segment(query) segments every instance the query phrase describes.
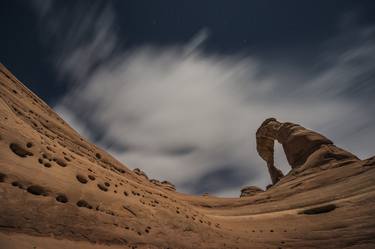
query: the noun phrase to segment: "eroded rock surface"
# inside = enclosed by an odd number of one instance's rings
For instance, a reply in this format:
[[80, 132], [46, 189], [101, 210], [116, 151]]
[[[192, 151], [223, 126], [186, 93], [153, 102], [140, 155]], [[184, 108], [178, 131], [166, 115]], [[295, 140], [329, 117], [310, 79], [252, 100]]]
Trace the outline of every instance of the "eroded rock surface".
[[257, 134], [257, 144], [261, 157], [266, 160], [269, 168], [273, 170], [273, 143], [275, 139], [282, 143], [292, 169], [284, 178], [276, 169], [273, 178], [277, 183], [267, 190], [244, 198], [221, 198], [210, 195], [196, 196], [176, 192], [172, 183], [146, 179], [141, 172], [135, 173], [103, 150], [84, 139], [68, 125], [46, 104], [19, 81], [4, 67], [0, 64], [0, 248], [25, 249], [35, 248], [52, 249], [60, 248], [101, 249], [135, 248], [140, 249], [188, 249], [309, 248], [357, 248], [375, 248], [375, 159], [360, 160], [352, 154], [334, 146], [331, 141], [316, 133], [290, 123], [280, 123], [273, 120], [266, 122]]

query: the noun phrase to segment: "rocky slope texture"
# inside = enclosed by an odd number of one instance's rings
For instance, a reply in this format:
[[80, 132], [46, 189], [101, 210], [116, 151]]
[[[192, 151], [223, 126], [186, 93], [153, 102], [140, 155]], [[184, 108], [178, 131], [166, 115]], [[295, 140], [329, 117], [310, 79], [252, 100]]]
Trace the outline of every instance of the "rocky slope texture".
[[[285, 176], [279, 175], [271, 188], [265, 191], [257, 191], [241, 198], [219, 198], [212, 196], [193, 196], [175, 192], [172, 184], [149, 179], [141, 170], [132, 171], [99, 148], [82, 138], [50, 108], [12, 75], [5, 67], [0, 66], [0, 248], [161, 248], [165, 249], [202, 248], [375, 248], [375, 158], [360, 160], [353, 155], [336, 147], [330, 142], [314, 145], [309, 138], [320, 137], [313, 132], [291, 123], [282, 124], [274, 120], [265, 123], [276, 127], [270, 135], [257, 134], [257, 138], [268, 137], [266, 144], [260, 141], [260, 151], [271, 150], [275, 138], [282, 143], [293, 169]], [[273, 169], [273, 156], [268, 152], [259, 152]]]

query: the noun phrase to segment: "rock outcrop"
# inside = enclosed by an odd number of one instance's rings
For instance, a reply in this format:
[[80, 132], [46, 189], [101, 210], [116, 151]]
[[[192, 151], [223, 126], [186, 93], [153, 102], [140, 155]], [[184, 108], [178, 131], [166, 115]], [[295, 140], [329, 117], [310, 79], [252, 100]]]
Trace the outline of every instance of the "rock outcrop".
[[140, 176], [145, 177], [143, 178], [148, 179], [148, 177], [145, 172], [138, 168], [134, 168], [136, 169], [133, 169], [133, 172]]
[[257, 134], [257, 144], [262, 158], [266, 160], [269, 169], [273, 170], [273, 139], [282, 143], [292, 170], [284, 177], [276, 170], [272, 177], [277, 183], [265, 191], [243, 198], [221, 198], [210, 195], [196, 196], [175, 192], [172, 183], [149, 180], [141, 170], [132, 171], [103, 150], [81, 137], [45, 103], [28, 89], [0, 64], [0, 249], [41, 249], [69, 248], [92, 249], [167, 249], [207, 249], [322, 248], [375, 248], [375, 159], [360, 160], [352, 154], [334, 146], [331, 141], [316, 133], [290, 123], [280, 123], [275, 120], [267, 121]]
[[240, 197], [246, 197], [253, 196], [259, 193], [264, 192], [265, 191], [260, 188], [255, 186], [247, 186], [249, 187], [245, 187], [241, 189], [241, 193]]
[[167, 190], [174, 191], [176, 191], [176, 189], [175, 185], [168, 181], [160, 181], [155, 179], [151, 179], [150, 182]]

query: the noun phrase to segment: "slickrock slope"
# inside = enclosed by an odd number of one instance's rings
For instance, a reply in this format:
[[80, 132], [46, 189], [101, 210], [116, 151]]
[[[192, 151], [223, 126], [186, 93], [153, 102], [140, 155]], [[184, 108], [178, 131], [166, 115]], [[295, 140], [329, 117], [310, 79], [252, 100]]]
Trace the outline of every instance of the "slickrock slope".
[[[202, 248], [375, 248], [375, 157], [361, 161], [354, 156], [350, 157], [338, 148], [325, 145], [307, 155], [302, 155], [307, 158], [302, 164], [295, 167], [268, 190], [240, 198], [219, 198], [211, 196], [193, 196], [175, 192], [172, 184], [151, 180], [140, 170], [132, 171], [102, 150], [84, 139], [1, 65], [0, 72], [0, 249], [31, 248], [161, 248], [165, 249]], [[302, 148], [307, 145], [293, 135], [284, 134], [282, 140], [288, 147], [290, 140]], [[292, 151], [286, 151], [288, 159], [294, 156]], [[271, 157], [270, 165], [274, 165]]]

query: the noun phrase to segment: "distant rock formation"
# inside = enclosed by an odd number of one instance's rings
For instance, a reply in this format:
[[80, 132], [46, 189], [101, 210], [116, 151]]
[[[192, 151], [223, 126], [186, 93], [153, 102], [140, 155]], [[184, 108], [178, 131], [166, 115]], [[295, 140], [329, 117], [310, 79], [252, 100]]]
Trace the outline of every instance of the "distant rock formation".
[[148, 179], [148, 177], [145, 172], [138, 168], [134, 168], [136, 169], [133, 169], [133, 172], [140, 176], [144, 177], [144, 178]]
[[168, 181], [162, 181], [162, 182], [158, 180], [154, 179], [150, 179], [150, 182], [156, 185], [164, 188], [164, 189], [172, 191], [176, 191], [175, 185], [171, 183]]
[[257, 150], [260, 156], [266, 161], [273, 185], [277, 183], [283, 176], [282, 172], [274, 166], [274, 140], [276, 140], [282, 144], [287, 159], [292, 169], [295, 169], [302, 166], [313, 153], [316, 159], [312, 158], [309, 162], [309, 167], [314, 167], [314, 165], [321, 164], [323, 160], [338, 159], [348, 159], [359, 160], [356, 156], [344, 150], [333, 145], [333, 142], [319, 133], [309, 130], [297, 124], [294, 124], [289, 122], [283, 123], [278, 122], [275, 118], [269, 118], [264, 121], [258, 129], [256, 133]]
[[167, 190], [174, 191], [176, 191], [175, 185], [168, 181], [161, 181], [154, 179], [149, 179], [146, 173], [140, 169], [139, 168], [135, 168], [134, 170], [133, 168], [133, 172], [138, 175], [148, 180], [152, 183], [163, 188]]
[[253, 196], [258, 193], [263, 192], [264, 192], [261, 188], [254, 186], [249, 186], [245, 187], [241, 189], [241, 193], [240, 197], [244, 197]]
[[162, 181], [161, 183], [164, 188], [168, 190], [174, 191], [176, 190], [175, 185], [168, 181]]

